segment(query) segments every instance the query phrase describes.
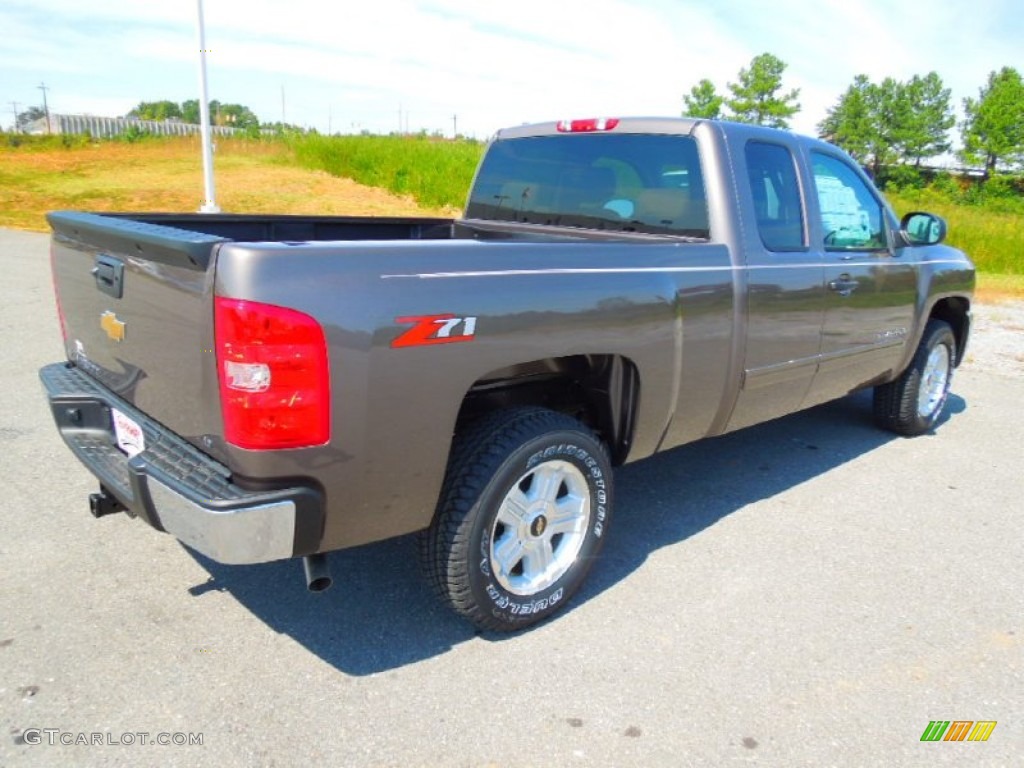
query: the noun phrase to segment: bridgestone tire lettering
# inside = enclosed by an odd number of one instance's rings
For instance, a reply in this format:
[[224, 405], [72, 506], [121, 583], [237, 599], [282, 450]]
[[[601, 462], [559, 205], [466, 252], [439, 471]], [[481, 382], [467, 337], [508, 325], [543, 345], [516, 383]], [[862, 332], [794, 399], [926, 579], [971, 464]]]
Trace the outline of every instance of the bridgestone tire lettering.
[[[566, 415], [540, 408], [518, 408], [494, 412], [471, 425], [456, 437], [434, 521], [420, 537], [421, 564], [434, 590], [451, 608], [483, 630], [515, 631], [540, 621], [561, 609], [578, 589], [603, 544], [612, 511], [612, 469], [605, 446], [583, 424]], [[518, 545], [526, 555], [503, 557]]]

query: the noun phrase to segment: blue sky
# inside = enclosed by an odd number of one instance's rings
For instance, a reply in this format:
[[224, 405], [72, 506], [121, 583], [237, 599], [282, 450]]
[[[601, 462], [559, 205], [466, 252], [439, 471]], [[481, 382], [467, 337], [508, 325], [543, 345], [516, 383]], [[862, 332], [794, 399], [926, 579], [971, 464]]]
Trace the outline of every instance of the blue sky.
[[[800, 88], [801, 111], [792, 127], [809, 134], [859, 72], [877, 80], [937, 71], [951, 90], [958, 112], [963, 97], [975, 96], [991, 71], [1007, 65], [1024, 72], [1024, 17], [1019, 0], [846, 0], [725, 0], [701, 3], [684, 0], [519, 0], [499, 3], [482, 0], [386, 0], [319, 2], [312, 0], [205, 0], [210, 97], [248, 105], [263, 121], [285, 120], [321, 130], [388, 132], [403, 127], [451, 133], [456, 115], [459, 131], [484, 139], [505, 125], [581, 116], [679, 115], [684, 92], [706, 76], [722, 90], [754, 56], [767, 50], [786, 62], [785, 88]], [[0, 126], [12, 124], [12, 100], [22, 106], [41, 104], [40, 83], [46, 82], [51, 111], [75, 114], [122, 115], [142, 100], [197, 98], [196, 1], [58, 0], [0, 0]]]

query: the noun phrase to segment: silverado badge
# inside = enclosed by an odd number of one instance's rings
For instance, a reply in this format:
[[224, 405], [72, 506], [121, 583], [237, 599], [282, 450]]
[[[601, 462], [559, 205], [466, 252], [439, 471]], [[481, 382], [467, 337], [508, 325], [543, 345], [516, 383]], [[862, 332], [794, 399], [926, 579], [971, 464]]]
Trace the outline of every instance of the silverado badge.
[[100, 326], [111, 340], [118, 342], [124, 341], [125, 336], [125, 323], [118, 320], [115, 313], [111, 311], [106, 311], [101, 316]]

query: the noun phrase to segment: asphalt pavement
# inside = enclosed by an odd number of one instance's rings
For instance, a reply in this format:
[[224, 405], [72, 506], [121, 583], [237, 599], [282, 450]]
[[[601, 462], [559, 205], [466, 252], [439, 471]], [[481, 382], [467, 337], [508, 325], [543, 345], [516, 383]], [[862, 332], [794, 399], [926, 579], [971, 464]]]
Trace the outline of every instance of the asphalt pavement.
[[[685, 447], [617, 471], [617, 512], [602, 559], [567, 612], [531, 631], [511, 636], [478, 634], [435, 600], [417, 570], [415, 542], [407, 538], [331, 555], [336, 586], [324, 595], [307, 594], [298, 561], [249, 566], [219, 566], [123, 514], [94, 521], [86, 508], [95, 483], [58, 439], [35, 371], [62, 356], [44, 236], [0, 230], [0, 489], [0, 765], [337, 766], [1024, 766], [1024, 535], [1024, 461], [1024, 323], [1015, 324], [1022, 307], [981, 309], [977, 323], [979, 340], [998, 330], [1008, 340], [996, 349], [982, 340], [957, 375], [946, 415], [932, 435], [900, 439], [872, 427], [869, 396], [859, 395], [732, 435]], [[920, 741], [931, 721], [996, 721], [987, 742]]]

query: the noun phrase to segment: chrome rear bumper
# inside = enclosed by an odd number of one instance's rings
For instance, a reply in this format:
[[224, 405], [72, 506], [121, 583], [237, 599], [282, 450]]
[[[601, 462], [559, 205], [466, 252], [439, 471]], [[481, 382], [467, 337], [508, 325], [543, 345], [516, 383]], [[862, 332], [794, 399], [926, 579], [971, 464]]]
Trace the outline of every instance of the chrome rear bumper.
[[[264, 562], [317, 552], [323, 519], [321, 494], [313, 487], [299, 486], [262, 491], [246, 490], [233, 482], [229, 469], [153, 420], [71, 364], [59, 363], [41, 368], [40, 375], [56, 424], [65, 443], [108, 492], [132, 515], [140, 517], [156, 529], [170, 533], [194, 550], [221, 563], [234, 564]], [[145, 450], [131, 458], [117, 447], [110, 409], [117, 409], [141, 427], [145, 440]]]

